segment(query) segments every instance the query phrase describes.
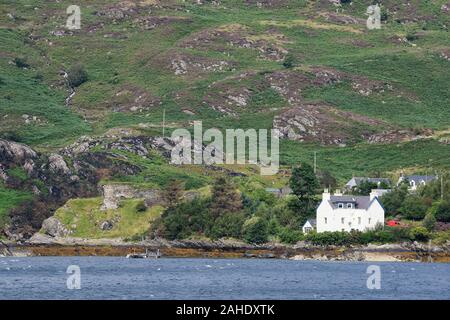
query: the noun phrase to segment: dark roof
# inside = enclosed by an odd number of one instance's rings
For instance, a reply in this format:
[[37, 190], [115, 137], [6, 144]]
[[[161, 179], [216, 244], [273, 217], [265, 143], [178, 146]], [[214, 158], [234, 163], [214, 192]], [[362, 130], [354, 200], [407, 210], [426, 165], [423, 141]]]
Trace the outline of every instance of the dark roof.
[[360, 209], [368, 209], [372, 201], [370, 200], [370, 196], [357, 196], [347, 195], [345, 196], [331, 196], [330, 199], [330, 204], [331, 204], [333, 208], [338, 208], [338, 203], [353, 203], [355, 204], [355, 208]]
[[[379, 178], [361, 177], [354, 177], [352, 178], [356, 180], [354, 181], [358, 184], [364, 181], [370, 181], [368, 182], [378, 183], [385, 182], [389, 184], [391, 183], [390, 179], [386, 178]], [[350, 179], [349, 183], [351, 181]]]
[[418, 183], [423, 180], [423, 181], [427, 182], [435, 180], [439, 177], [435, 176], [429, 175], [412, 175], [410, 176], [404, 176], [403, 178], [408, 180], [409, 181], [413, 181], [417, 183]]

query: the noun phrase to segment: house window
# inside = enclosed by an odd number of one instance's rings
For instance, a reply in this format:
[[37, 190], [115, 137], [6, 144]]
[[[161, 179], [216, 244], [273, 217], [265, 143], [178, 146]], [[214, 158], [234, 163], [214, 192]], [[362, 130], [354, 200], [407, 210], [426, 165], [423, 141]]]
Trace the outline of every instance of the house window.
[[310, 227], [306, 227], [305, 230], [306, 233], [310, 232], [311, 230], [312, 232], [312, 228]]
[[350, 209], [353, 207], [352, 203], [348, 203], [347, 206], [347, 208], [351, 208]]
[[327, 218], [325, 216], [324, 221], [326, 225], [327, 223]]
[[344, 204], [343, 203], [339, 203], [338, 206], [338, 208], [344, 208]]
[[345, 218], [341, 218], [341, 223], [344, 224], [345, 222]]
[[360, 226], [361, 222], [361, 217], [358, 217], [358, 223]]
[[368, 221], [369, 225], [371, 222], [371, 218], [369, 218]]

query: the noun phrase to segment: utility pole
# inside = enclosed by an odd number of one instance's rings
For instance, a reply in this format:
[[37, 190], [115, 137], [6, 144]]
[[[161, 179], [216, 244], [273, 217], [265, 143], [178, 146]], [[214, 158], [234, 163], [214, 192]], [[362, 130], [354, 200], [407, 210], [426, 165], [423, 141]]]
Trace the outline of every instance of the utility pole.
[[318, 152], [314, 151], [314, 171], [315, 175], [317, 171], [317, 153]]
[[163, 138], [165, 138], [165, 107], [163, 110], [163, 121], [162, 126], [163, 134]]

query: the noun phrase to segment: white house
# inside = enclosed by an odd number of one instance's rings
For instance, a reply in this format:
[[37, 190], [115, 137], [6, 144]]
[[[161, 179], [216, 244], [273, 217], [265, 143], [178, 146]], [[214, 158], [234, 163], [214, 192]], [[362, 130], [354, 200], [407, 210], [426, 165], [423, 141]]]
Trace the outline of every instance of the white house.
[[315, 230], [316, 226], [316, 219], [308, 219], [304, 225], [303, 224], [302, 231], [304, 233], [308, 233], [314, 230]]
[[317, 209], [316, 218], [316, 222], [317, 232], [332, 231], [345, 231], [349, 232], [353, 230], [362, 231], [375, 228], [379, 224], [384, 225], [385, 211], [378, 198], [378, 194], [373, 192], [368, 196], [363, 196], [343, 195], [339, 193], [331, 195], [326, 188], [323, 194], [322, 201]]
[[377, 184], [379, 186], [383, 183], [389, 186], [391, 185], [391, 180], [387, 178], [379, 178], [361, 177], [353, 177], [346, 183], [345, 188], [348, 190], [352, 190], [352, 188], [357, 186], [366, 181]]
[[436, 176], [427, 176], [415, 175], [407, 176], [401, 175], [397, 183], [397, 185], [399, 185], [404, 181], [406, 180], [409, 184], [409, 190], [414, 191], [416, 191], [419, 186], [423, 186], [434, 180], [438, 179], [438, 177]]

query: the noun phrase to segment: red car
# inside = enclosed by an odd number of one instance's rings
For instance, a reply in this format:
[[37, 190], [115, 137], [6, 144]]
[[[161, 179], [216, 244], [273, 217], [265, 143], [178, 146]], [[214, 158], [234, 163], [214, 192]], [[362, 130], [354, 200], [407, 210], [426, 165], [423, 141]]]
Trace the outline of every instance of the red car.
[[401, 224], [397, 221], [393, 220], [389, 220], [388, 222], [387, 220], [387, 225], [393, 227], [398, 226]]

